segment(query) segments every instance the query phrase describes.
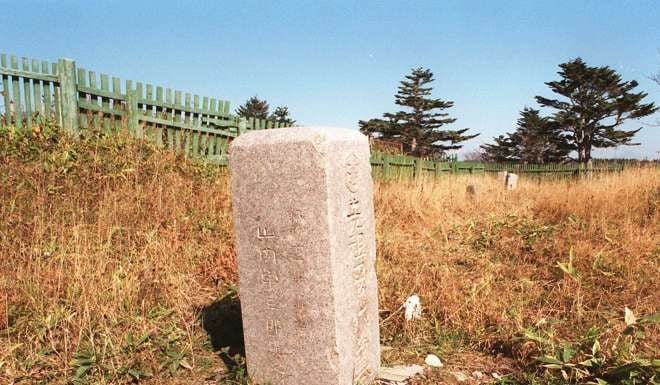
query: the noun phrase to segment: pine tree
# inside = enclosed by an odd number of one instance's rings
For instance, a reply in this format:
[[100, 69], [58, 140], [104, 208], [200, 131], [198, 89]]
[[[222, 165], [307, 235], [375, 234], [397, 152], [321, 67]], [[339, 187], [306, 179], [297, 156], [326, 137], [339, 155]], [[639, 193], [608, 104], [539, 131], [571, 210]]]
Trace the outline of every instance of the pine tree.
[[429, 69], [416, 68], [400, 82], [394, 103], [408, 109], [393, 113], [383, 113], [383, 119], [374, 119], [359, 122], [361, 132], [384, 139], [396, 139], [402, 143], [405, 152], [413, 155], [425, 157], [436, 157], [440, 156], [450, 149], [458, 149], [462, 147], [461, 143], [479, 135], [464, 135], [469, 129], [449, 130], [443, 129], [444, 125], [454, 123], [457, 119], [449, 117], [449, 114], [443, 111], [453, 106], [453, 102], [436, 99], [431, 97], [432, 88], [429, 84], [434, 81], [433, 74]]
[[514, 141], [513, 134], [509, 133], [505, 135], [500, 135], [497, 137], [493, 138], [494, 144], [485, 144], [480, 146], [483, 151], [482, 158], [488, 162], [517, 162], [521, 160], [518, 151], [518, 143]]
[[573, 147], [569, 143], [567, 139], [556, 122], [549, 118], [540, 116], [539, 110], [525, 108], [520, 113], [520, 117], [517, 122], [517, 127], [514, 132], [494, 138], [494, 144], [488, 144], [480, 146], [484, 151], [485, 159], [496, 162], [508, 162], [508, 161], [540, 164], [565, 161]]
[[548, 107], [556, 110], [553, 118], [563, 131], [567, 133], [567, 137], [573, 145], [578, 155], [578, 161], [587, 163], [591, 158], [592, 148], [605, 148], [623, 145], [637, 145], [631, 141], [640, 128], [632, 130], [624, 130], [619, 127], [627, 120], [636, 119], [653, 114], [658, 110], [653, 103], [644, 104], [641, 102], [648, 94], [643, 92], [633, 93], [632, 90], [639, 85], [636, 81], [623, 81], [620, 75], [608, 66], [598, 67], [588, 66], [582, 59], [579, 58], [559, 65], [561, 80], [546, 83], [553, 92], [563, 97], [562, 99], [553, 99], [537, 96], [536, 100], [541, 106]]
[[561, 132], [561, 127], [552, 119], [548, 117], [541, 117], [538, 110], [526, 108], [520, 113], [520, 117], [517, 122], [517, 131], [515, 132], [513, 140], [520, 143], [520, 160], [526, 163], [535, 163], [537, 164], [559, 162], [565, 161], [573, 147], [568, 141], [566, 135]]
[[239, 106], [236, 110], [236, 114], [241, 117], [248, 118], [267, 119], [269, 110], [269, 104], [265, 100], [261, 100], [255, 95], [247, 100], [243, 105]]
[[295, 126], [296, 121], [291, 118], [290, 113], [288, 107], [284, 106], [278, 106], [270, 116], [269, 119], [279, 123], [287, 127]]

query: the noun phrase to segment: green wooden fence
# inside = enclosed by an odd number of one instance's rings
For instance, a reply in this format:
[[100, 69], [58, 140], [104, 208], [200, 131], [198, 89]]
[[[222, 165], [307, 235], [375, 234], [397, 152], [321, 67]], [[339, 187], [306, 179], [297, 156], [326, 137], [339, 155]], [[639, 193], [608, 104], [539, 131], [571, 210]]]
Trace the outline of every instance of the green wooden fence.
[[589, 173], [618, 172], [622, 171], [624, 167], [623, 163], [608, 162], [591, 165], [587, 165], [576, 163], [569, 163], [561, 164], [557, 163], [545, 164], [531, 164], [509, 163], [488, 163], [484, 164], [485, 172], [495, 172], [506, 171], [519, 174], [523, 174], [539, 176], [569, 176]]
[[473, 162], [445, 161], [435, 161], [403, 155], [398, 155], [376, 152], [372, 152], [371, 160], [374, 176], [389, 180], [394, 180], [410, 178], [434, 178], [449, 174], [473, 174], [484, 173], [485, 169], [484, 164]]
[[398, 155], [376, 152], [372, 152], [371, 160], [374, 176], [387, 180], [397, 180], [401, 179], [438, 177], [450, 174], [482, 174], [506, 171], [532, 177], [568, 177], [586, 175], [605, 172], [618, 172], [623, 170], [624, 164], [613, 162], [596, 164], [592, 166], [574, 163], [562, 164], [531, 164], [466, 162], [454, 160], [446, 161], [434, 161], [403, 155]]
[[[231, 114], [229, 101], [195, 95], [150, 84], [128, 80], [122, 82], [120, 78], [76, 67], [76, 63], [69, 59], [59, 59], [56, 63], [0, 54], [0, 74], [2, 78], [2, 96], [0, 100], [2, 124], [13, 125], [20, 129], [30, 129], [44, 119], [53, 121], [75, 134], [83, 134], [89, 130], [99, 130], [108, 134], [124, 131], [171, 149], [178, 150], [191, 157], [206, 157], [209, 161], [222, 165], [227, 164], [227, 147], [230, 139], [246, 131], [281, 127], [278, 123], [268, 120], [240, 118]], [[448, 174], [497, 172], [502, 170], [529, 175], [578, 175], [585, 172], [601, 172], [622, 171], [623, 164], [600, 164], [594, 167], [572, 164], [531, 165], [527, 164], [487, 164], [475, 162], [459, 162], [453, 157], [439, 162], [407, 156], [373, 152], [371, 160], [375, 176], [390, 179], [437, 177]]]
[[147, 139], [165, 147], [181, 151], [192, 157], [205, 157], [214, 162], [221, 164], [226, 163], [226, 153], [229, 140], [245, 131], [280, 127], [280, 123], [259, 119], [243, 119], [231, 114], [229, 101], [196, 95], [149, 84], [127, 80], [123, 83], [120, 78], [76, 67], [75, 61], [68, 59], [59, 59], [56, 63], [0, 54], [0, 73], [2, 77], [2, 124], [14, 125], [19, 129], [29, 129], [38, 124], [40, 119], [51, 120], [75, 134], [84, 134], [86, 130], [95, 129], [110, 134], [124, 130], [138, 137]]

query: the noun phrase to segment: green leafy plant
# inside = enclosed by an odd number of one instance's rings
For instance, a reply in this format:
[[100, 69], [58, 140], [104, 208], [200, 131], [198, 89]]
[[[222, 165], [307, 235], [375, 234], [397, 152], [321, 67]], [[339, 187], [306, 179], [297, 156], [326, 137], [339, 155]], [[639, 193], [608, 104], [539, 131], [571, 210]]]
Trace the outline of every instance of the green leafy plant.
[[97, 359], [96, 355], [94, 351], [90, 349], [85, 349], [77, 352], [73, 355], [73, 359], [70, 363], [71, 368], [75, 370], [73, 377], [71, 381], [75, 384], [82, 384], [86, 383], [85, 378], [97, 365]]
[[[245, 358], [239, 354], [237, 354], [230, 358], [234, 362], [229, 366], [229, 370], [226, 377], [224, 379], [227, 385], [250, 385], [251, 381], [247, 372], [246, 363]], [[220, 351], [228, 357], [229, 357], [229, 346]]]
[[557, 262], [557, 267], [558, 267], [565, 273], [573, 279], [577, 281], [579, 280], [579, 276], [577, 271], [573, 263], [574, 259], [574, 252], [572, 246], [569, 251], [569, 261], [565, 263], [561, 262]]
[[[592, 328], [587, 332], [586, 336], [577, 342], [558, 341], [552, 331], [539, 332], [531, 330], [525, 331], [525, 339], [535, 342], [541, 353], [535, 360], [552, 375], [560, 377], [565, 383], [578, 384], [613, 385], [630, 385], [655, 384], [660, 378], [660, 360], [642, 358], [632, 354], [639, 339], [643, 338], [643, 331], [646, 325], [660, 323], [660, 313], [636, 319], [631, 310], [626, 307], [624, 317], [626, 327], [617, 340], [618, 344], [604, 351], [598, 339], [600, 333], [598, 329]], [[570, 261], [564, 267], [567, 274], [573, 275]]]

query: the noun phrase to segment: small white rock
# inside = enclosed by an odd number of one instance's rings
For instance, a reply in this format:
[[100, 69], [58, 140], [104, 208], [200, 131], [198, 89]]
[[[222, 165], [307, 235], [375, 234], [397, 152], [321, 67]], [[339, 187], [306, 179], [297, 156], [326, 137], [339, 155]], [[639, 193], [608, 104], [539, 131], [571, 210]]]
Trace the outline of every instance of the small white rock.
[[494, 372], [492, 374], [493, 378], [497, 379], [497, 380], [501, 379], [501, 377], [498, 373]]
[[468, 380], [468, 378], [464, 373], [460, 372], [453, 372], [452, 374], [454, 375], [455, 379], [459, 382], [464, 382]]
[[431, 354], [430, 354], [426, 356], [425, 360], [425, 364], [426, 364], [432, 367], [435, 367], [439, 368], [444, 366], [443, 365], [440, 359], [440, 358], [435, 355]]
[[481, 380], [480, 379], [484, 378], [485, 375], [482, 372], [478, 371], [475, 371], [471, 373], [474, 378]]
[[630, 326], [635, 324], [637, 320], [632, 310], [630, 309], [626, 306], [624, 309], [624, 320], [626, 324], [626, 326]]

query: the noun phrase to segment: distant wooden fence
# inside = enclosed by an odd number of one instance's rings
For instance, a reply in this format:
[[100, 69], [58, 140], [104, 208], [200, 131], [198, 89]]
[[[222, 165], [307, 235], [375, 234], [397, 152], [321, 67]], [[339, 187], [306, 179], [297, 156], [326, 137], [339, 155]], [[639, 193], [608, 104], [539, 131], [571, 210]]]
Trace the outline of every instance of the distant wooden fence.
[[192, 157], [203, 157], [220, 164], [226, 163], [226, 152], [229, 139], [249, 130], [276, 128], [281, 124], [269, 120], [240, 118], [231, 114], [229, 101], [184, 93], [180, 91], [129, 80], [123, 82], [119, 78], [76, 67], [76, 63], [69, 59], [59, 59], [56, 63], [12, 56], [0, 54], [0, 73], [2, 77], [2, 123], [15, 126], [19, 129], [30, 129], [44, 119], [53, 121], [76, 134], [84, 133], [87, 129], [96, 129], [109, 134], [125, 130], [141, 138], [145, 138], [172, 149], [179, 150]]
[[588, 173], [619, 172], [623, 170], [624, 166], [622, 163], [606, 162], [608, 163], [597, 163], [593, 165], [588, 165], [576, 163], [572, 163], [560, 164], [556, 163], [546, 164], [530, 164], [508, 163], [484, 163], [485, 172], [495, 172], [506, 171], [519, 174], [526, 174], [530, 176], [570, 176]]
[[460, 161], [453, 159], [446, 161], [434, 161], [403, 155], [396, 155], [376, 151], [372, 151], [371, 162], [374, 176], [382, 179], [393, 180], [415, 178], [422, 178], [439, 177], [450, 174], [482, 174], [506, 171], [527, 176], [542, 177], [560, 177], [590, 175], [605, 172], [618, 172], [623, 170], [624, 165], [616, 162], [598, 163], [592, 166], [574, 163], [564, 164], [526, 164], [504, 163], [487, 163]]
[[371, 161], [374, 176], [388, 180], [397, 179], [438, 177], [449, 174], [483, 174], [485, 170], [484, 164], [473, 162], [445, 161], [437, 161], [429, 160], [403, 155], [397, 155], [379, 152], [372, 152]]

